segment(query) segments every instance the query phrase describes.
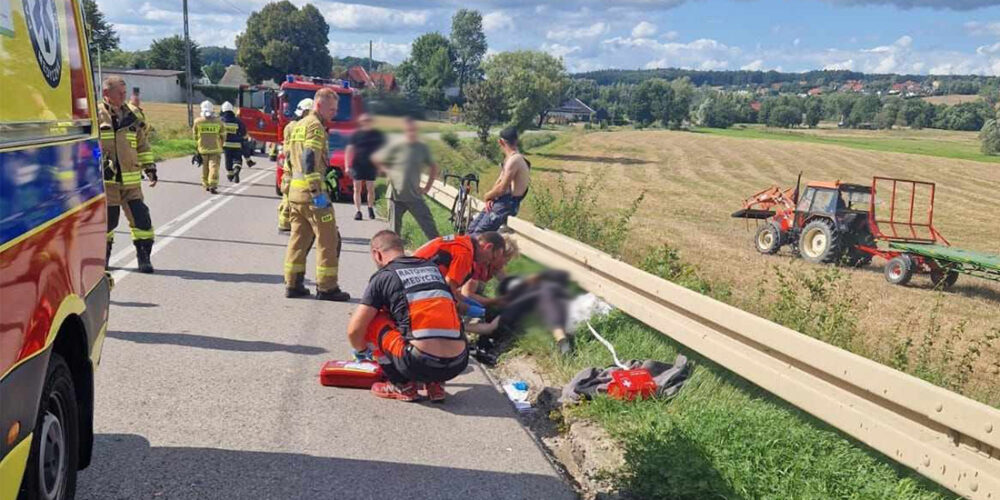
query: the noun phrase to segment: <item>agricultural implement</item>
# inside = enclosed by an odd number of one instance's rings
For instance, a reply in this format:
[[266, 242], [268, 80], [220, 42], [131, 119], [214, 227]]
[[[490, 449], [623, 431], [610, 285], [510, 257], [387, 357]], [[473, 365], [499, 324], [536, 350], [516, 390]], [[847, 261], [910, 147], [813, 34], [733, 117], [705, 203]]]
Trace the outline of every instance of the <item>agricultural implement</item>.
[[818, 263], [837, 263], [858, 267], [868, 265], [875, 256], [888, 261], [883, 272], [888, 282], [900, 285], [908, 283], [915, 274], [929, 274], [934, 287], [947, 288], [954, 284], [960, 273], [1000, 281], [1000, 256], [951, 247], [949, 242], [933, 225], [935, 183], [875, 176], [870, 185], [835, 182], [809, 182], [800, 196], [801, 174], [795, 188], [783, 190], [776, 185], [745, 199], [743, 209], [733, 213], [732, 217], [764, 221], [758, 227], [754, 237], [755, 248], [762, 254], [775, 254], [785, 245], [807, 261]]

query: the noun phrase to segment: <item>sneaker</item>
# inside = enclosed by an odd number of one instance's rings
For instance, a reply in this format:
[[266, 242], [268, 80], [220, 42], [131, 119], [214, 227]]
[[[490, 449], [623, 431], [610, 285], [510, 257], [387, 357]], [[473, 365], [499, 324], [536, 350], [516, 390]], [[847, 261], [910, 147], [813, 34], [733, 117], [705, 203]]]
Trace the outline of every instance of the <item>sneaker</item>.
[[411, 382], [402, 386], [398, 386], [390, 382], [377, 382], [372, 385], [371, 390], [372, 394], [377, 397], [389, 399], [394, 399], [406, 402], [412, 402], [418, 400], [420, 397], [415, 384]]
[[247, 164], [248, 168], [251, 168], [255, 166], [256, 162], [251, 159], [247, 159]]
[[339, 287], [328, 291], [323, 291], [317, 290], [316, 297], [317, 300], [322, 300], [340, 302], [345, 302], [350, 300], [350, 295], [346, 292], [343, 291]]
[[357, 211], [354, 217], [354, 220], [359, 221], [361, 221], [363, 218], [362, 213], [361, 211]]
[[439, 403], [444, 401], [447, 395], [443, 387], [443, 383], [437, 382], [430, 382], [425, 385], [427, 398], [432, 402]]
[[376, 215], [374, 210], [372, 207], [368, 207], [368, 211], [369, 219], [373, 220], [376, 219]]
[[309, 289], [302, 287], [296, 288], [286, 288], [286, 292], [285, 294], [286, 298], [294, 298], [309, 297], [310, 293]]

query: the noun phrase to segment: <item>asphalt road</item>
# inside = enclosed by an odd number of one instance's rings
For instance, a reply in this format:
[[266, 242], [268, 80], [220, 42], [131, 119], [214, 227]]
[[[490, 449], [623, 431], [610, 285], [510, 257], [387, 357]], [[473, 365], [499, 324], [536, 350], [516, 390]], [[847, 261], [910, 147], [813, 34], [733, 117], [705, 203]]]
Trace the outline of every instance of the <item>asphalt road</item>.
[[[322, 387], [316, 374], [324, 360], [348, 358], [350, 352], [344, 331], [353, 305], [284, 298], [281, 271], [287, 236], [277, 234], [273, 164], [261, 158], [257, 168], [245, 170], [243, 183], [230, 187], [223, 176], [221, 194], [212, 197], [200, 187], [199, 171], [184, 158], [161, 163], [159, 186], [144, 188], [158, 236], [153, 258], [155, 275], [134, 274], [134, 255], [123, 216], [112, 258], [116, 285], [112, 292], [111, 320], [96, 381], [95, 446], [93, 464], [78, 477], [78, 499], [198, 498], [280, 499], [429, 498], [576, 498], [516, 419], [511, 406], [476, 365], [447, 386], [449, 398], [444, 404], [404, 403], [374, 398], [367, 391]], [[357, 298], [374, 268], [367, 251], [368, 238], [385, 224], [377, 221], [353, 222], [353, 206], [337, 205], [337, 218], [344, 239], [340, 283]], [[314, 275], [311, 257], [306, 277]]]

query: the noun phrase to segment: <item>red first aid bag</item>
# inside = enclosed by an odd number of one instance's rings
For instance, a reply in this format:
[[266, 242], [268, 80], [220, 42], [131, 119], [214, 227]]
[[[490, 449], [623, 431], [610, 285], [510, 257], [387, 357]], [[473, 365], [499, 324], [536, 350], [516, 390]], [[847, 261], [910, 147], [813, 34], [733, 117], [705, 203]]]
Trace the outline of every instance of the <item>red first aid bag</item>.
[[643, 368], [629, 370], [621, 369], [611, 372], [612, 380], [608, 386], [608, 393], [612, 398], [623, 400], [645, 399], [655, 395], [657, 388], [656, 384], [649, 371]]
[[320, 371], [320, 381], [322, 385], [327, 386], [362, 388], [369, 388], [376, 382], [383, 380], [384, 376], [381, 368], [377, 363], [369, 361], [349, 361], [334, 360], [325, 362]]

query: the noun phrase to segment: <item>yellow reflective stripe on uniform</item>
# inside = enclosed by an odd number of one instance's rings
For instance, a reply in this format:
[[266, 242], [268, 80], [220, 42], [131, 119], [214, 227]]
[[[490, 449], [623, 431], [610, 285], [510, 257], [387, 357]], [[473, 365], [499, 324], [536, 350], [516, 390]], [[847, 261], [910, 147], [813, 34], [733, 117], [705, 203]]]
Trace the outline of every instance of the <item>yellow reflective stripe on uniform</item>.
[[290, 181], [290, 186], [294, 188], [305, 189], [309, 189], [310, 185], [308, 181], [301, 179], [294, 179]]
[[133, 228], [131, 230], [132, 240], [148, 240], [154, 238], [155, 234], [153, 229], [145, 230]]
[[242, 144], [241, 143], [233, 142], [225, 142], [224, 144], [224, 148], [236, 149], [237, 148], [242, 148]]
[[133, 132], [126, 132], [126, 137], [131, 147], [135, 148], [136, 146], [137, 148], [137, 134]]
[[114, 139], [115, 135], [114, 131], [108, 130], [107, 131], [103, 130], [100, 133], [100, 139]]
[[312, 181], [319, 182], [321, 179], [321, 175], [318, 173], [312, 172], [314, 173], [309, 173], [304, 176], [306, 181]]
[[337, 276], [338, 271], [338, 267], [326, 267], [317, 265], [316, 269], [317, 277], [324, 276]]
[[298, 264], [289, 262], [285, 262], [284, 266], [285, 272], [305, 272], [305, 264]]
[[141, 172], [135, 171], [128, 172], [122, 172], [122, 182], [126, 182], [134, 180], [141, 180]]
[[321, 149], [324, 147], [324, 143], [321, 141], [313, 139], [303, 141], [304, 146], [310, 148]]
[[334, 220], [334, 216], [331, 212], [322, 216], [321, 219], [322, 222], [330, 222]]
[[304, 126], [298, 126], [294, 128], [293, 127], [290, 139], [293, 142], [297, 142], [304, 141], [306, 137], [306, 131]]
[[227, 122], [225, 125], [227, 132], [234, 132], [238, 131], [238, 124], [232, 123]]
[[151, 151], [147, 152], [138, 153], [137, 159], [140, 164], [146, 164], [154, 162], [154, 156]]

